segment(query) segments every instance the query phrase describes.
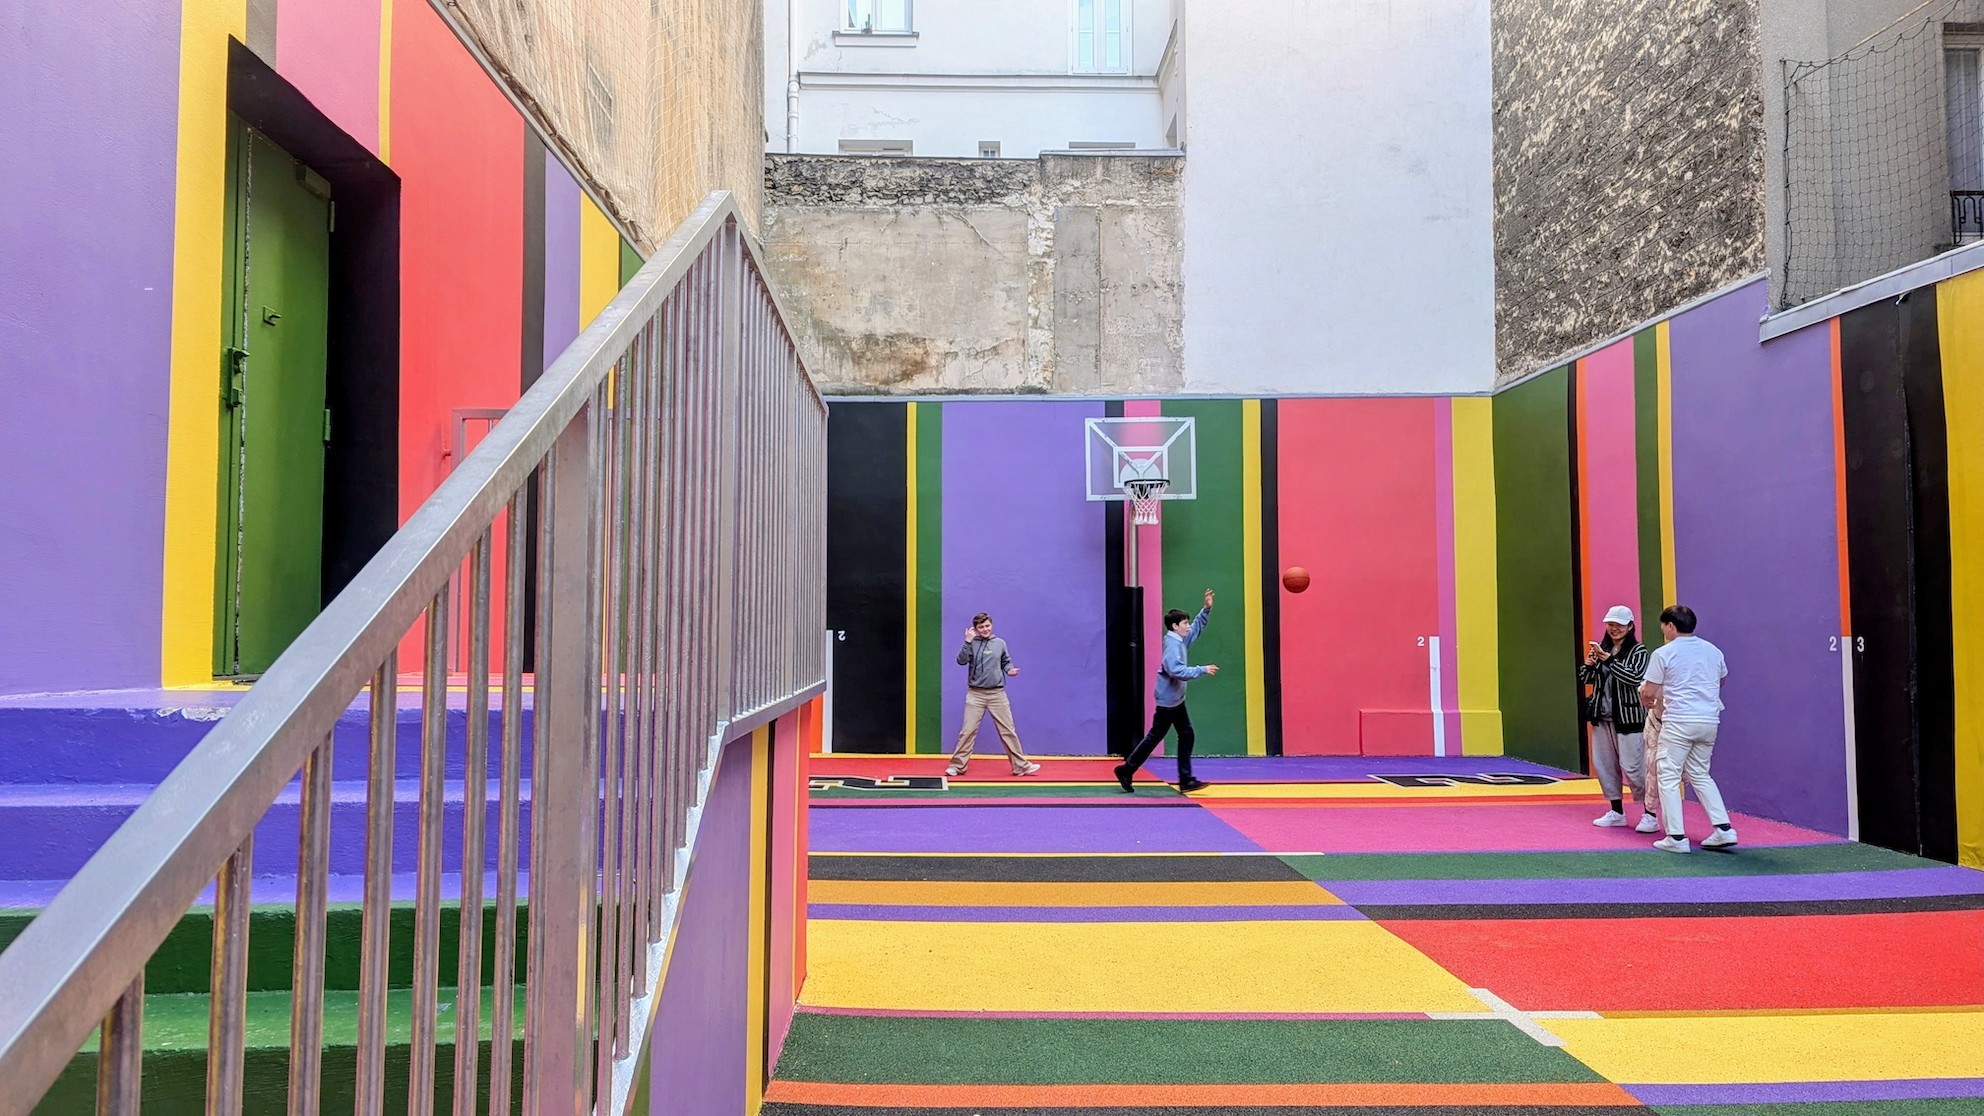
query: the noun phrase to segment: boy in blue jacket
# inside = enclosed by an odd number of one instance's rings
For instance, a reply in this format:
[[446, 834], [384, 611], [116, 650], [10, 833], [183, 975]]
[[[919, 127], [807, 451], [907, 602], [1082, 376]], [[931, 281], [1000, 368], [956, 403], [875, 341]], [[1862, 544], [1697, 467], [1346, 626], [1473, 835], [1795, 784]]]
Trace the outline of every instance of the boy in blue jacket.
[[1185, 704], [1186, 684], [1191, 679], [1219, 673], [1216, 664], [1196, 667], [1187, 664], [1187, 648], [1202, 635], [1215, 599], [1210, 587], [1204, 593], [1204, 606], [1194, 619], [1176, 608], [1167, 612], [1164, 620], [1166, 632], [1154, 697], [1156, 706], [1151, 730], [1114, 773], [1125, 792], [1134, 793], [1133, 776], [1174, 726], [1178, 733], [1176, 758], [1179, 790], [1188, 793], [1208, 785], [1192, 775], [1191, 760], [1195, 736]]

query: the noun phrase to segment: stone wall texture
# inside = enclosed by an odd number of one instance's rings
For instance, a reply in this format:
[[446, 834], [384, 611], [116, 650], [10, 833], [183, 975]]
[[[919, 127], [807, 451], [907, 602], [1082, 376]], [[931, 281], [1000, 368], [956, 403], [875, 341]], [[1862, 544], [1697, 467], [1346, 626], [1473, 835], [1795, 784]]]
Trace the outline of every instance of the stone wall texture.
[[766, 159], [763, 243], [770, 277], [783, 298], [803, 357], [822, 390], [832, 393], [1139, 393], [1175, 391], [1182, 386], [1181, 159], [1175, 155], [1043, 156], [1036, 160], [960, 160], [773, 154]]
[[645, 250], [654, 248], [712, 189], [732, 190], [754, 231], [760, 223], [763, 126], [763, 14], [761, 5], [730, 0], [452, 0], [444, 7], [486, 55], [501, 77], [552, 131], [552, 141], [566, 148], [590, 183]]
[[1758, 35], [1758, 0], [1493, 0], [1497, 379], [1516, 378], [1766, 266], [1764, 222], [1764, 139]]

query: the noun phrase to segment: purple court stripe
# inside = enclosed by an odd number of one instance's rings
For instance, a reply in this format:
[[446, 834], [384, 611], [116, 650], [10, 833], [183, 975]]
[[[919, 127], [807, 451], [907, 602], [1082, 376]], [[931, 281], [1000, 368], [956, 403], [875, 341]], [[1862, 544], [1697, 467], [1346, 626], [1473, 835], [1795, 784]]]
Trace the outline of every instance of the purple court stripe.
[[1740, 1084], [1642, 1085], [1623, 1086], [1637, 1099], [1648, 1106], [1721, 1105], [1834, 1102], [1872, 1102], [1898, 1100], [1984, 1097], [1984, 1078], [1950, 1078]]
[[838, 810], [815, 807], [810, 811], [811, 852], [979, 853], [1069, 852], [1074, 853], [1181, 853], [1262, 852], [1260, 847], [1205, 810], [1126, 810], [1113, 807], [1069, 806], [1053, 810], [946, 805], [905, 809]]
[[1933, 868], [1767, 876], [1710, 876], [1643, 879], [1597, 878], [1548, 879], [1320, 881], [1322, 886], [1348, 903], [1374, 905], [1567, 904], [1693, 903], [1840, 900], [1984, 894], [1984, 872], [1958, 867]]
[[1423, 1020], [1429, 1018], [1425, 1013], [1401, 1012], [1282, 1013], [1274, 1012], [1143, 1012], [1115, 1011], [990, 1011], [951, 1009], [938, 1010], [806, 1005], [801, 1004], [797, 1010], [804, 1014], [877, 1017], [1044, 1019], [1153, 1020], [1241, 1021], [1265, 1020], [1276, 1021], [1397, 1020]]
[[[68, 881], [64, 880], [0, 880], [0, 910], [37, 909], [46, 906]], [[297, 893], [294, 876], [257, 875], [251, 883], [251, 896], [256, 903], [281, 903], [292, 901]], [[361, 903], [365, 878], [360, 874], [338, 873], [327, 877], [327, 901], [332, 905]], [[416, 895], [417, 874], [413, 872], [395, 872], [392, 877], [391, 893], [396, 900], [411, 901]], [[461, 874], [457, 871], [442, 873], [441, 893], [444, 901], [458, 900], [461, 894]], [[496, 894], [497, 875], [492, 871], [484, 874], [483, 895], [488, 899]], [[196, 908], [213, 905], [213, 889], [211, 883], [191, 905]], [[528, 873], [520, 868], [518, 879], [519, 896], [528, 896]]]
[[[1194, 757], [1194, 774], [1210, 782], [1259, 782], [1270, 783], [1356, 781], [1385, 786], [1375, 775], [1531, 774], [1551, 776], [1560, 779], [1575, 779], [1583, 776], [1517, 758], [1498, 756], [1411, 756], [1387, 757], [1345, 756], [1286, 756], [1278, 757]], [[1176, 777], [1175, 759], [1156, 757], [1143, 769], [1153, 776], [1171, 781]]]
[[809, 917], [820, 919], [923, 922], [1022, 922], [1045, 923], [1090, 922], [1196, 922], [1364, 920], [1362, 913], [1342, 904], [1285, 905], [1053, 907], [1041, 906], [960, 906], [810, 903]]

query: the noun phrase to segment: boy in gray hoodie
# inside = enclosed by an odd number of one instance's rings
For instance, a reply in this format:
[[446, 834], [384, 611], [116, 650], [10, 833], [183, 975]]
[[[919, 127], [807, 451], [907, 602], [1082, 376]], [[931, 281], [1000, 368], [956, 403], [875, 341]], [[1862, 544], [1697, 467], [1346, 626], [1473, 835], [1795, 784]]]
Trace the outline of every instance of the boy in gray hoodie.
[[1020, 674], [1019, 668], [1013, 665], [1005, 641], [993, 635], [992, 617], [981, 611], [975, 616], [956, 659], [957, 664], [968, 668], [967, 691], [963, 726], [946, 773], [954, 777], [963, 775], [968, 767], [978, 730], [987, 712], [993, 719], [1015, 776], [1033, 775], [1040, 770], [1039, 764], [1029, 760], [1022, 748], [1014, 725], [1005, 686], [1006, 678]]
[[1177, 728], [1178, 742], [1176, 758], [1179, 790], [1187, 793], [1208, 785], [1192, 775], [1191, 762], [1195, 736], [1185, 704], [1186, 684], [1191, 679], [1219, 673], [1216, 665], [1193, 667], [1187, 663], [1187, 648], [1204, 632], [1215, 597], [1210, 587], [1204, 593], [1204, 606], [1195, 619], [1180, 610], [1172, 609], [1165, 616], [1166, 633], [1154, 695], [1156, 706], [1151, 730], [1120, 766], [1113, 770], [1125, 792], [1134, 793], [1133, 776], [1173, 727]]

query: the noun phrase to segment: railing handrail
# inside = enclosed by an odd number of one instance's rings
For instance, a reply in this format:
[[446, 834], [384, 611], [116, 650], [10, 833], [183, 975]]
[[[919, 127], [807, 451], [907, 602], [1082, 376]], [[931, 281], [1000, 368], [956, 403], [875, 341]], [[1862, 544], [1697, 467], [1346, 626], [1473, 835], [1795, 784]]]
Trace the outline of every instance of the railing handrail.
[[[0, 957], [0, 1082], [30, 1106], [52, 1084], [225, 860], [238, 849], [311, 752], [328, 738], [335, 723], [528, 478], [712, 240], [733, 224], [743, 251], [762, 274], [761, 258], [730, 193], [711, 193], [610, 303], [260, 679], [116, 831]], [[133, 958], [115, 972], [99, 958]], [[802, 372], [808, 391], [824, 411], [818, 392]]]

